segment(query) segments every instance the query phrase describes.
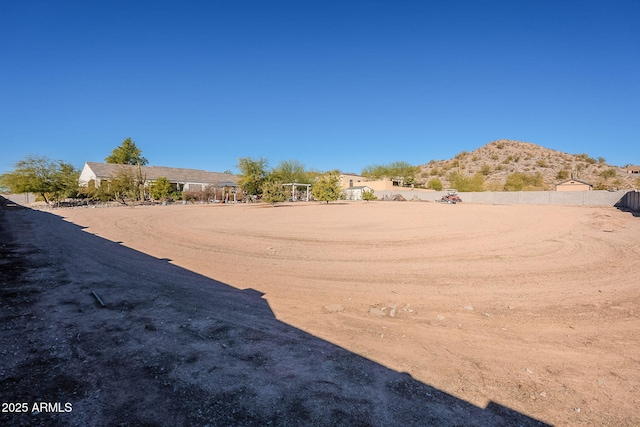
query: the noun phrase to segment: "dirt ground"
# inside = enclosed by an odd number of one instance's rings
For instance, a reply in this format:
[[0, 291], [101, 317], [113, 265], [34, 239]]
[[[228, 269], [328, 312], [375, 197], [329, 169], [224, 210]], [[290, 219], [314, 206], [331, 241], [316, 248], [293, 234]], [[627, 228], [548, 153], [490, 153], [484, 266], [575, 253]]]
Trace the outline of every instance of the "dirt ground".
[[640, 425], [640, 219], [631, 213], [604, 207], [450, 205], [422, 202], [354, 202], [328, 204], [300, 203], [280, 205], [191, 205], [37, 210], [8, 207], [0, 216], [0, 328], [1, 425], [291, 425], [345, 426], [436, 425]]

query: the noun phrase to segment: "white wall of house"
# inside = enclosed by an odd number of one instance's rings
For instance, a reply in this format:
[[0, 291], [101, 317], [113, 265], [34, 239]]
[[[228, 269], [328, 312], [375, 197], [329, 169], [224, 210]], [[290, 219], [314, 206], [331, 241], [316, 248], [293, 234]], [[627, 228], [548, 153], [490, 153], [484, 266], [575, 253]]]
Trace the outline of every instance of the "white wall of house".
[[[96, 180], [96, 176], [95, 174], [87, 164], [85, 164], [81, 172], [79, 179], [79, 185], [82, 186], [87, 186], [90, 181], [92, 180]], [[98, 181], [96, 184], [99, 185]]]

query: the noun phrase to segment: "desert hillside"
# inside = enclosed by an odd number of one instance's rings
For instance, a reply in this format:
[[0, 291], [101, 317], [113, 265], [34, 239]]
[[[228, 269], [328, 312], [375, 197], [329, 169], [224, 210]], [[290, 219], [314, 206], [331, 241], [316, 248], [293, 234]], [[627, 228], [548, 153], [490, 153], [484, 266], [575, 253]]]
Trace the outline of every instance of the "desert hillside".
[[591, 184], [599, 190], [635, 189], [640, 188], [640, 180], [637, 175], [628, 174], [624, 168], [607, 164], [605, 158], [593, 158], [586, 154], [570, 154], [546, 148], [532, 143], [509, 140], [496, 140], [470, 152], [462, 151], [450, 160], [433, 161], [420, 166], [421, 171], [417, 180], [427, 185], [431, 179], [439, 179], [445, 188], [451, 186], [450, 177], [451, 172], [457, 172], [466, 176], [472, 176], [480, 172], [484, 178], [484, 189], [494, 191], [503, 190], [508, 176], [516, 172], [533, 175], [539, 173], [542, 177], [543, 185], [539, 189], [553, 190], [555, 184], [572, 177]]

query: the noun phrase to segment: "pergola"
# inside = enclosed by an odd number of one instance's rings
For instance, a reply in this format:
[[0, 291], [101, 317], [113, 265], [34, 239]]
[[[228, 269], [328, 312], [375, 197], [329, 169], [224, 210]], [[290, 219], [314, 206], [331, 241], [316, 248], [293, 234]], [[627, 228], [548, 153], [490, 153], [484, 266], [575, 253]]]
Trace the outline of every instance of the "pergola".
[[306, 201], [309, 201], [310, 189], [311, 185], [309, 184], [297, 183], [286, 183], [282, 185], [285, 186], [291, 186], [291, 200], [295, 202], [295, 192], [296, 188], [301, 187], [306, 187]]

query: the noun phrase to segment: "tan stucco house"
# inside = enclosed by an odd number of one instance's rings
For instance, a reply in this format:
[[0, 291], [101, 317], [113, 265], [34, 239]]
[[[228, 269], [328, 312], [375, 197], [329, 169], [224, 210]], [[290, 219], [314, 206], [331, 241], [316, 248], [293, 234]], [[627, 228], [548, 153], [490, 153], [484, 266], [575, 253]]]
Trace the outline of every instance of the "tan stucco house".
[[586, 182], [575, 179], [569, 179], [556, 184], [555, 189], [557, 191], [589, 191], [593, 189], [593, 185]]
[[640, 166], [627, 166], [626, 171], [631, 174], [640, 174]]

